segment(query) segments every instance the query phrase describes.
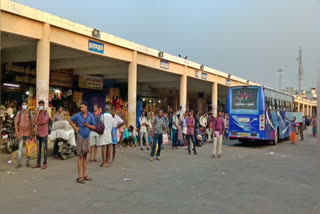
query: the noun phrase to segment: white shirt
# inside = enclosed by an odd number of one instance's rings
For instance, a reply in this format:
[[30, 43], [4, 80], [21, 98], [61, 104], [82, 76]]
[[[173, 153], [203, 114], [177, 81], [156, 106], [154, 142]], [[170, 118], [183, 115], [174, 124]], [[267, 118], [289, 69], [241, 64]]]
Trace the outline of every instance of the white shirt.
[[177, 116], [175, 113], [172, 118], [172, 129], [178, 129], [177, 125], [179, 125], [178, 122], [179, 124]]
[[207, 127], [207, 118], [205, 116], [201, 116], [200, 119], [200, 125], [203, 127]]
[[118, 115], [115, 115], [113, 118], [112, 122], [112, 126], [113, 128], [117, 128], [118, 126], [124, 122]]
[[109, 113], [104, 113], [99, 120], [103, 122], [105, 127], [104, 132], [101, 136], [100, 134], [100, 145], [111, 144], [112, 142], [112, 138], [111, 134], [112, 126], [113, 119], [111, 114]]
[[145, 124], [149, 125], [147, 118], [148, 117], [142, 117], [142, 115], [139, 119], [140, 127], [140, 133], [147, 133], [147, 129], [146, 125], [141, 125], [145, 123]]

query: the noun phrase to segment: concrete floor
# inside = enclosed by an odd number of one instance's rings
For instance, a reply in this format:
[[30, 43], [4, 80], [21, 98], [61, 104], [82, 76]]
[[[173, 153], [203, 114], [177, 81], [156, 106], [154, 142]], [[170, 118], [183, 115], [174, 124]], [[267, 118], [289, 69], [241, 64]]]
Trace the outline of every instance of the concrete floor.
[[[258, 143], [242, 144], [232, 141], [226, 141], [223, 148], [223, 159], [211, 159], [212, 143], [198, 149], [198, 155], [188, 155], [185, 148], [175, 151], [166, 146], [161, 156], [161, 161], [149, 162], [149, 152], [137, 149], [119, 149], [117, 160], [110, 168], [100, 168], [97, 163], [90, 163], [88, 172], [95, 180], [84, 185], [76, 184], [76, 156], [64, 161], [49, 159], [47, 170], [23, 168], [16, 170], [13, 164], [7, 164], [7, 156], [1, 154], [0, 179], [0, 213], [4, 214], [15, 213], [33, 214], [42, 213], [135, 213], [139, 214], [144, 213], [218, 213], [235, 214], [264, 213], [291, 214], [318, 213], [320, 208], [317, 202], [315, 183], [318, 180], [316, 138], [307, 135], [305, 142], [298, 142], [298, 145], [292, 145], [287, 141], [274, 146]], [[124, 181], [125, 177], [132, 180]]]

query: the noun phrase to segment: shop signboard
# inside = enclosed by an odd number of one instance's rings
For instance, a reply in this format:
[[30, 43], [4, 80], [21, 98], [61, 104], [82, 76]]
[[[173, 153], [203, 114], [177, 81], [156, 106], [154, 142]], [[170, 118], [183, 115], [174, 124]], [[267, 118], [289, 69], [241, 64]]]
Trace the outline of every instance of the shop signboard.
[[50, 85], [52, 86], [65, 87], [72, 88], [73, 86], [73, 70], [71, 69], [60, 69], [58, 70], [50, 70]]
[[195, 72], [195, 78], [199, 78], [199, 71], [197, 69]]
[[160, 62], [160, 68], [167, 69], [168, 71], [169, 67], [169, 62], [165, 60], [161, 59]]
[[207, 80], [207, 73], [202, 72], [201, 77], [201, 79], [206, 80]]
[[35, 62], [30, 62], [26, 63], [12, 63], [4, 64], [3, 67], [3, 83], [20, 84], [28, 84], [26, 85], [32, 84], [36, 84], [36, 66]]
[[103, 90], [103, 77], [98, 76], [80, 75], [79, 78], [79, 88], [90, 89], [99, 90]]
[[103, 54], [104, 54], [104, 44], [102, 43], [91, 40], [89, 40], [88, 43], [88, 50], [92, 52]]

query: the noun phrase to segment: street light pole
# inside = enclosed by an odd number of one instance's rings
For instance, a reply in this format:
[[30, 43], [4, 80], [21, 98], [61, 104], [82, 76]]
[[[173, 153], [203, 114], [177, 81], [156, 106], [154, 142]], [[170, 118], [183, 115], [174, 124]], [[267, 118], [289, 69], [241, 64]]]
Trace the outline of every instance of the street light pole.
[[280, 68], [280, 69], [277, 70], [277, 71], [279, 74], [279, 91], [281, 91], [281, 84], [282, 72], [284, 72], [284, 70]]

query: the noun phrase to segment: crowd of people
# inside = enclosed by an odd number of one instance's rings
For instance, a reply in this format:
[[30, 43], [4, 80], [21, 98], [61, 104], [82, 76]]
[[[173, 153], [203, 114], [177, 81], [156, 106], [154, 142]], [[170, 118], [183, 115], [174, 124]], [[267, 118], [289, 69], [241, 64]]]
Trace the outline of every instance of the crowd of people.
[[292, 144], [297, 144], [298, 137], [300, 134], [300, 140], [303, 141], [304, 141], [304, 131], [308, 132], [306, 133], [308, 134], [314, 136], [312, 137], [316, 137], [317, 133], [317, 124], [316, 117], [303, 117], [302, 122], [296, 122], [296, 118], [295, 116], [291, 122], [291, 130], [290, 139]]
[[[213, 112], [195, 112], [191, 109], [184, 112], [180, 106], [178, 109], [169, 109], [169, 113], [165, 113], [161, 109], [156, 113], [146, 110], [142, 112], [137, 130], [130, 124], [125, 128], [123, 128], [126, 121], [116, 114], [116, 108], [106, 105], [104, 109], [95, 104], [93, 113], [88, 111], [87, 103], [83, 102], [81, 105], [81, 111], [70, 118], [69, 123], [75, 131], [76, 135], [76, 150], [78, 158], [78, 173], [77, 182], [83, 184], [87, 181], [93, 180], [87, 174], [87, 157], [89, 154], [89, 162], [98, 162], [98, 147], [101, 151], [101, 167], [110, 167], [115, 160], [118, 145], [126, 147], [139, 146], [141, 150], [151, 150], [150, 157], [150, 161], [156, 160], [160, 160], [161, 151], [164, 143], [168, 143], [171, 138], [172, 151], [187, 146], [188, 155], [192, 154], [197, 155], [197, 148], [209, 142], [213, 142], [212, 153], [212, 158], [222, 158], [222, 142], [225, 137], [226, 133], [224, 113], [219, 110], [215, 118]], [[18, 163], [17, 168], [21, 168], [22, 156], [22, 149], [23, 145], [26, 141], [36, 138], [38, 145], [37, 164], [32, 168], [39, 168], [46, 169], [48, 156], [48, 141], [49, 129], [51, 121], [49, 114], [45, 109], [45, 104], [42, 100], [38, 102], [39, 108], [34, 120], [28, 109], [28, 103], [24, 101], [20, 110], [15, 117], [15, 129], [17, 138], [19, 142], [18, 157]], [[294, 119], [291, 124], [291, 139], [292, 143], [296, 143], [298, 132], [299, 132], [303, 141], [303, 130], [306, 129], [306, 131], [316, 137], [316, 119], [307, 117], [303, 119], [303, 123], [297, 124]], [[59, 107], [51, 122], [65, 120], [62, 107]], [[56, 140], [54, 142], [53, 156], [58, 159], [58, 153], [59, 147]], [[27, 167], [31, 167], [30, 162], [30, 157], [27, 157], [26, 163]], [[44, 153], [43, 161], [41, 164], [42, 153], [42, 149]], [[37, 129], [32, 128], [36, 125]]]

